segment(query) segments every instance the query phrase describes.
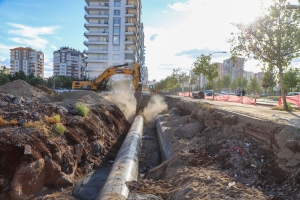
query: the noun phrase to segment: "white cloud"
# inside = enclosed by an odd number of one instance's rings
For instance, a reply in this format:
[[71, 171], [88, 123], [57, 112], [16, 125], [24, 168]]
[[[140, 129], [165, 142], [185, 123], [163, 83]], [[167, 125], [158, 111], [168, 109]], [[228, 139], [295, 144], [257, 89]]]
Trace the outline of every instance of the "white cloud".
[[[187, 56], [174, 56], [184, 51], [208, 49], [212, 51], [230, 51], [230, 45], [227, 41], [231, 38], [231, 34], [234, 30], [234, 26], [230, 23], [244, 22], [246, 23], [251, 21], [260, 13], [261, 9], [260, 0], [228, 0], [224, 1], [216, 0], [189, 0], [184, 2], [180, 2], [167, 5], [171, 9], [167, 12], [173, 17], [162, 27], [149, 27], [146, 23], [145, 32], [146, 60], [146, 65], [149, 70], [149, 78], [159, 80], [173, 73], [171, 69], [167, 70], [162, 64], [167, 63], [173, 64], [170, 68], [190, 68], [197, 57], [191, 59]], [[230, 54], [225, 54], [212, 57], [214, 62], [223, 62], [223, 60], [229, 58]], [[253, 61], [248, 61], [245, 65], [246, 69], [256, 71], [261, 70], [256, 67]], [[152, 35], [156, 35], [155, 39], [150, 39]], [[265, 0], [265, 5], [271, 0]]]
[[56, 49], [58, 48], [53, 45], [51, 45], [51, 49], [52, 47], [54, 50], [58, 50]]
[[163, 11], [163, 13], [168, 14], [168, 11]]
[[43, 49], [45, 48], [45, 46], [48, 42], [49, 41], [45, 39], [40, 37], [40, 35], [47, 35], [54, 34], [55, 30], [58, 29], [58, 26], [51, 26], [45, 27], [47, 26], [41, 27], [32, 27], [14, 23], [7, 23], [7, 24], [15, 29], [8, 30], [7, 34], [12, 35], [17, 35], [17, 37], [13, 37], [9, 38], [11, 41], [29, 46], [34, 48]]
[[53, 75], [53, 58], [48, 58], [50, 59], [45, 58], [44, 65], [44, 77], [49, 77]]

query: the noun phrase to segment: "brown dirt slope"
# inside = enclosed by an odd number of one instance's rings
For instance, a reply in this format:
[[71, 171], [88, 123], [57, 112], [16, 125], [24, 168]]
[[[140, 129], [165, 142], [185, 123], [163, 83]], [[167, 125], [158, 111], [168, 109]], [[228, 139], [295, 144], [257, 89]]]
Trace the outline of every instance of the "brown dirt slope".
[[[42, 191], [47, 192], [65, 187], [71, 186], [78, 180], [94, 169], [108, 165], [109, 161], [115, 157], [130, 126], [120, 109], [114, 104], [102, 98], [93, 92], [73, 93], [61, 95], [59, 101], [52, 101], [54, 94], [29, 85], [26, 82], [18, 80], [4, 85], [0, 87], [0, 133], [0, 199], [32, 199], [34, 196]], [[88, 114], [85, 118], [79, 114], [76, 109], [76, 104], [84, 104], [89, 110]], [[57, 131], [57, 127], [63, 125], [67, 130], [62, 134]], [[59, 115], [61, 119], [56, 122], [52, 122], [48, 118]], [[47, 104], [37, 100], [48, 97], [49, 101]]]

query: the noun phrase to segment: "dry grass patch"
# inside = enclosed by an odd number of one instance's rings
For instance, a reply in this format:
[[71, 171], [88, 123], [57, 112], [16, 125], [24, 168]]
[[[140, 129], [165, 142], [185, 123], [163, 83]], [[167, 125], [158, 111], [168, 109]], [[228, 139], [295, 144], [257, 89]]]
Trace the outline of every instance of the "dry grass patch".
[[23, 123], [25, 124], [22, 126], [26, 127], [33, 128], [38, 131], [43, 131], [43, 133], [47, 136], [49, 136], [49, 131], [45, 124], [43, 122], [39, 121], [34, 121], [36, 122], [29, 122]]
[[53, 115], [53, 116], [46, 118], [45, 121], [50, 124], [53, 124], [60, 123], [61, 120], [60, 115]]
[[18, 125], [18, 121], [14, 119], [10, 121], [5, 120], [1, 115], [0, 118], [0, 126], [11, 126]]

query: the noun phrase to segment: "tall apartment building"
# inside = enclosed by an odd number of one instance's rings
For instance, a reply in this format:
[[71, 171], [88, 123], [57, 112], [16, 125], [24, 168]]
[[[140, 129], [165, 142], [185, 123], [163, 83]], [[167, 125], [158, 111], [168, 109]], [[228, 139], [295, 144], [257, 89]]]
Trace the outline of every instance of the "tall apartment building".
[[62, 75], [70, 77], [81, 79], [83, 78], [83, 72], [85, 65], [83, 61], [84, 61], [84, 54], [81, 52], [72, 48], [66, 47], [62, 47], [58, 50], [53, 52], [53, 73], [55, 76]]
[[253, 79], [254, 75], [254, 72], [248, 71], [244, 71], [243, 77], [245, 77], [249, 82], [250, 80], [251, 76]]
[[244, 65], [245, 59], [240, 57], [237, 57], [235, 60], [229, 59], [224, 60], [223, 63], [223, 76], [227, 76], [226, 75], [230, 76], [232, 81], [239, 77], [243, 77], [244, 69]]
[[[85, 7], [86, 14], [85, 15], [86, 22], [84, 26], [88, 30], [84, 34], [87, 39], [84, 44], [88, 49], [83, 52], [89, 57], [86, 61], [87, 65], [86, 72], [89, 73], [90, 78], [94, 78], [101, 74], [106, 69], [110, 66], [114, 65], [137, 62], [143, 67], [145, 59], [144, 54], [144, 36], [143, 25], [141, 22], [141, 13], [142, 5], [141, 0], [84, 0], [87, 4]], [[115, 81], [121, 80], [124, 76], [120, 75], [116, 75], [111, 78]]]
[[223, 67], [223, 63], [217, 63], [218, 67], [218, 79], [222, 79], [224, 75], [223, 74], [224, 72]]
[[264, 72], [256, 72], [258, 73], [254, 73], [254, 77], [256, 78], [260, 85], [261, 83], [262, 85], [262, 81], [264, 76]]
[[38, 77], [44, 78], [44, 53], [40, 51], [37, 51], [29, 47], [23, 48], [25, 47], [17, 47], [19, 48], [10, 49], [10, 73], [13, 74], [16, 72], [22, 71], [27, 75], [33, 74]]

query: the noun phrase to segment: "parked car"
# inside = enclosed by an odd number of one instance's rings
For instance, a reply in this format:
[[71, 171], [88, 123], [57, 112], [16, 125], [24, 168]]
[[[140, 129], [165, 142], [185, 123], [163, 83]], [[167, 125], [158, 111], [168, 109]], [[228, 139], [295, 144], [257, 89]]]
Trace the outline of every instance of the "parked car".
[[299, 95], [300, 93], [300, 92], [290, 92], [286, 95], [288, 96], [292, 96]]
[[226, 92], [220, 92], [219, 95], [228, 95], [228, 93]]
[[204, 99], [204, 93], [200, 91], [196, 91], [192, 92], [193, 99], [194, 98]]

